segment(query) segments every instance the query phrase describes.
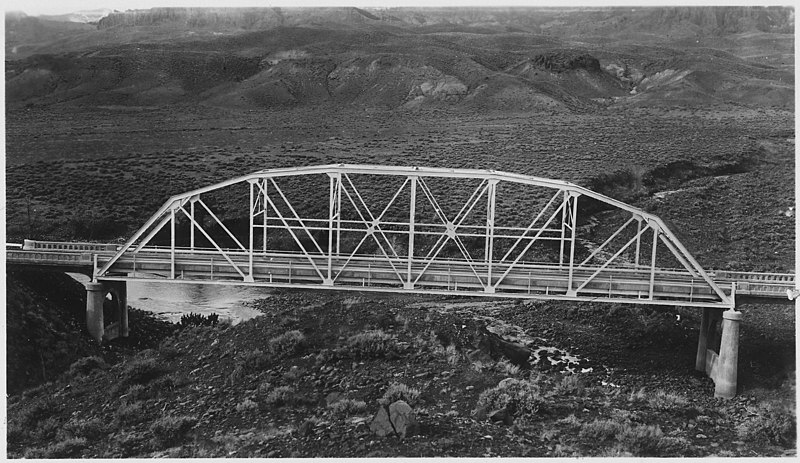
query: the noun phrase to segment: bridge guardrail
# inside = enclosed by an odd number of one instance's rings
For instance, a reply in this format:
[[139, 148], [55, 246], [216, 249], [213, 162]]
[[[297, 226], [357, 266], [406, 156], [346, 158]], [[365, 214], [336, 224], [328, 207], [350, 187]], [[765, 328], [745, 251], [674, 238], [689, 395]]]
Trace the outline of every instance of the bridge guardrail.
[[6, 255], [8, 262], [19, 263], [27, 263], [31, 262], [38, 263], [51, 263], [55, 265], [67, 263], [72, 264], [89, 265], [93, 264], [93, 253], [57, 252], [27, 251], [28, 250], [7, 250]]
[[796, 279], [794, 274], [768, 273], [716, 270], [711, 273], [716, 280], [736, 282], [737, 286], [737, 294], [756, 296], [766, 296], [785, 297], [788, 290], [795, 289]]

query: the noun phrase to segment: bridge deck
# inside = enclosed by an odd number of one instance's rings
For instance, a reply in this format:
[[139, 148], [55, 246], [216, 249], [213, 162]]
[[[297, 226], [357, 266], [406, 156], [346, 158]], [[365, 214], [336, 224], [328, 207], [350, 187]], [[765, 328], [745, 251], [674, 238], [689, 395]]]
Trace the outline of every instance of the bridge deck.
[[[246, 252], [226, 251], [227, 258], [214, 250], [195, 250], [176, 248], [173, 266], [171, 249], [145, 248], [138, 252], [126, 252], [115, 263], [104, 280], [161, 280], [205, 283], [295, 287], [441, 293], [578, 300], [596, 300], [704, 307], [720, 307], [720, 299], [702, 279], [689, 277], [685, 273], [670, 269], [626, 268], [577, 267], [572, 270], [570, 286], [570, 268], [556, 264], [493, 262], [469, 262], [457, 259], [428, 261], [415, 257], [410, 266], [407, 258], [398, 257], [392, 258], [358, 255], [352, 257], [319, 255], [310, 257], [291, 253], [267, 253], [254, 255], [252, 261], [252, 280], [250, 280], [250, 255]], [[754, 297], [775, 298], [786, 297], [786, 288], [794, 288], [794, 275], [719, 271], [711, 273], [726, 295], [730, 294], [732, 281], [737, 283], [736, 294]], [[71, 250], [28, 251], [24, 250], [7, 250], [7, 259], [9, 264], [91, 269], [101, 266], [113, 256], [114, 250], [91, 252]], [[581, 289], [576, 293], [568, 291], [568, 287]]]

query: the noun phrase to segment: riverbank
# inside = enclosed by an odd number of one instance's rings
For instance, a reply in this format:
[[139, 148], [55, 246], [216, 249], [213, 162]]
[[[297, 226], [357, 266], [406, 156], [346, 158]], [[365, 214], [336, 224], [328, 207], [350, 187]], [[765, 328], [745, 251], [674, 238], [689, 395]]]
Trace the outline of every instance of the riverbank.
[[[234, 326], [188, 327], [165, 338], [157, 348], [144, 350], [113, 366], [82, 361], [71, 374], [9, 400], [9, 457], [295, 457], [464, 456], [739, 456], [791, 454], [794, 447], [794, 358], [785, 357], [780, 371], [771, 366], [777, 358], [750, 354], [750, 348], [761, 335], [753, 329], [743, 329], [741, 370], [748, 379], [740, 394], [732, 400], [713, 399], [713, 382], [693, 371], [697, 324], [691, 311], [597, 304], [558, 305], [550, 303], [346, 293], [279, 291], [256, 305], [264, 315]], [[781, 350], [793, 345], [793, 318], [788, 310], [771, 313], [771, 321], [787, 327], [760, 341]], [[539, 351], [539, 360], [526, 355], [541, 347], [560, 349]], [[571, 375], [566, 366], [584, 372]]]

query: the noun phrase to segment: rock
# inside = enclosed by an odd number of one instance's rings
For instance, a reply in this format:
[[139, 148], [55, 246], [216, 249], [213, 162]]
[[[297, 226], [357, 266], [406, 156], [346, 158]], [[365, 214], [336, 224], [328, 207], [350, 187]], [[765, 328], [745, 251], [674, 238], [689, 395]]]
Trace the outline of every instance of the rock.
[[384, 437], [393, 433], [394, 429], [389, 417], [389, 413], [385, 407], [381, 406], [370, 424], [370, 430], [380, 437]]
[[415, 415], [413, 410], [405, 401], [399, 400], [389, 405], [389, 414], [391, 423], [393, 426], [396, 433], [402, 437], [413, 434], [417, 424]]
[[332, 404], [341, 400], [341, 393], [337, 392], [332, 392], [328, 394], [327, 395], [325, 399], [326, 403], [328, 406]]
[[313, 433], [314, 424], [315, 423], [310, 420], [305, 420], [299, 427], [297, 431], [298, 436], [304, 437], [309, 435]]
[[494, 422], [501, 422], [505, 425], [509, 426], [513, 424], [514, 420], [513, 416], [508, 412], [507, 408], [501, 408], [503, 409], [494, 410], [488, 414], [489, 419]]
[[482, 406], [475, 409], [472, 414], [477, 421], [483, 421], [487, 419], [488, 415], [488, 410], [486, 406]]

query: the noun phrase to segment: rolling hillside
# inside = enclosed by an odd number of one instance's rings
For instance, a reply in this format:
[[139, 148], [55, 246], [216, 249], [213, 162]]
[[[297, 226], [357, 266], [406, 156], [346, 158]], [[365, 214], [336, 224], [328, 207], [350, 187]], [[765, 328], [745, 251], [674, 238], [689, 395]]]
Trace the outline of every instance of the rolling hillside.
[[793, 10], [776, 8], [603, 9], [591, 10], [543, 9], [402, 9], [364, 10], [352, 8], [308, 9], [160, 9], [114, 12], [92, 24], [48, 20], [16, 14], [6, 16], [6, 90], [9, 107], [60, 104], [88, 105], [159, 106], [181, 103], [229, 108], [261, 108], [327, 104], [390, 108], [411, 108], [441, 105], [478, 109], [584, 111], [615, 104], [675, 105], [718, 104], [790, 108], [793, 104]]

